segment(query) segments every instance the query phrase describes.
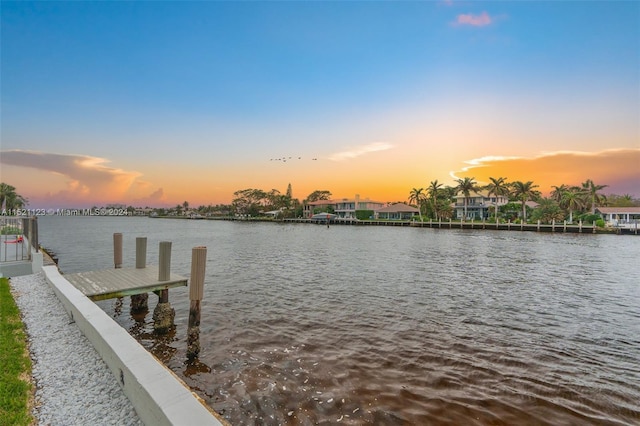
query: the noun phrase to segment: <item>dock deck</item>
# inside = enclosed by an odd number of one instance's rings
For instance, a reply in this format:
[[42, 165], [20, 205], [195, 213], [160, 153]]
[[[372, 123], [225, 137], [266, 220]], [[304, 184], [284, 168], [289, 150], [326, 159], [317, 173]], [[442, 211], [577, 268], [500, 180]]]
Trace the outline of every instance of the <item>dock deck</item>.
[[187, 286], [187, 278], [174, 274], [170, 274], [170, 279], [165, 281], [158, 281], [158, 268], [151, 266], [146, 268], [135, 268], [111, 269], [83, 272], [65, 275], [64, 276], [68, 281], [90, 299], [95, 301], [140, 294], [183, 286]]

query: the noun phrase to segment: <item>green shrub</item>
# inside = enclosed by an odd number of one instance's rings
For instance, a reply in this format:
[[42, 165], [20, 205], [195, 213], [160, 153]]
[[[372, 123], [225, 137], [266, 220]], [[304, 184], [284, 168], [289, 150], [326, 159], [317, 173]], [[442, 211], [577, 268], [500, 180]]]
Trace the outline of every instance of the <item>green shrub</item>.
[[3, 235], [20, 235], [23, 233], [21, 229], [17, 227], [11, 226], [4, 226], [0, 232]]
[[357, 220], [368, 220], [373, 218], [374, 216], [374, 211], [372, 210], [356, 210], [355, 212]]

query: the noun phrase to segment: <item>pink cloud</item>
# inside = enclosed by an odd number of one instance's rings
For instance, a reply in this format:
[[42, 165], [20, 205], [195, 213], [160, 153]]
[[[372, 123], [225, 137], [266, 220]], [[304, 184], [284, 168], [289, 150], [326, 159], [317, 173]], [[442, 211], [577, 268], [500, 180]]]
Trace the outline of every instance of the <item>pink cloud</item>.
[[480, 27], [489, 25], [495, 21], [486, 11], [483, 11], [480, 15], [466, 14], [461, 14], [457, 16], [456, 23], [458, 25], [467, 25], [476, 26]]

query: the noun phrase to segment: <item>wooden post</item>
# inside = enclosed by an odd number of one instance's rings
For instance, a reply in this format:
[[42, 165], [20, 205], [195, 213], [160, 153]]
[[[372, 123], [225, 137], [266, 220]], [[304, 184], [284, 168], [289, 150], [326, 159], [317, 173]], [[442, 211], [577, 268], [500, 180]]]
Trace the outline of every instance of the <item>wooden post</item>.
[[567, 224], [566, 220], [564, 220], [563, 225], [563, 232], [566, 233], [567, 231]]
[[146, 261], [147, 241], [147, 237], [136, 237], [136, 269], [142, 269], [146, 268]]
[[122, 245], [123, 241], [122, 233], [113, 233], [114, 253], [114, 266], [117, 270], [122, 267], [123, 251]]
[[164, 241], [160, 242], [159, 249], [159, 270], [158, 281], [165, 281], [169, 280], [170, 276], [171, 249], [171, 242]]
[[555, 232], [555, 219], [552, 219], [552, 232]]
[[[154, 330], [158, 333], [162, 334], [168, 332], [173, 325], [175, 316], [175, 310], [170, 305], [168, 299], [168, 288], [157, 292], [159, 299], [153, 313], [154, 325]], [[171, 244], [171, 242], [164, 241], [160, 242], [159, 251], [159, 270], [158, 281], [166, 281], [170, 279]]]
[[202, 246], [192, 248], [192, 254], [191, 273], [189, 290], [190, 300], [189, 322], [187, 336], [187, 358], [190, 359], [197, 357], [200, 351], [199, 332], [201, 305], [201, 301], [203, 297], [205, 271], [206, 267], [206, 260], [207, 248]]
[[582, 220], [579, 220], [579, 233], [582, 233]]
[[[146, 237], [136, 237], [136, 269], [142, 269], [146, 268], [146, 261], [147, 239]], [[134, 313], [146, 312], [148, 309], [148, 293], [142, 293], [144, 294], [132, 295], [131, 298], [131, 312]]]

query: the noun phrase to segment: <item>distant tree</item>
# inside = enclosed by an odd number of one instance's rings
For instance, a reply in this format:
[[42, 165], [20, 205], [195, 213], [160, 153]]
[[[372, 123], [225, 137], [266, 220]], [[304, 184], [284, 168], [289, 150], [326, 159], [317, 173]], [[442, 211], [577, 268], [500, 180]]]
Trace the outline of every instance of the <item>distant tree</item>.
[[591, 179], [587, 179], [586, 181], [582, 183], [582, 188], [585, 192], [587, 201], [588, 201], [591, 212], [591, 214], [595, 214], [595, 208], [602, 203], [606, 202], [606, 196], [599, 193], [599, 191], [609, 186], [607, 185], [596, 185]]
[[431, 181], [427, 189], [433, 211], [435, 215], [437, 221], [439, 217], [438, 210], [438, 200], [442, 194], [442, 184], [437, 180]]
[[538, 200], [539, 205], [532, 213], [532, 220], [536, 221], [539, 220], [543, 223], [551, 223], [555, 221], [561, 221], [565, 219], [565, 214], [562, 210], [558, 202], [551, 198], [542, 198]]
[[425, 200], [424, 188], [414, 188], [410, 191], [409, 200], [410, 203], [414, 203], [417, 207], [419, 211], [419, 217], [421, 223], [423, 221], [422, 216], [422, 206]]
[[451, 198], [438, 198], [436, 204], [435, 211], [438, 219], [448, 219], [452, 218], [453, 214], [453, 209], [451, 205]]
[[464, 179], [457, 179], [456, 193], [462, 193], [464, 196], [464, 221], [467, 217], [467, 211], [468, 199], [470, 198], [471, 192], [478, 192], [479, 188], [474, 178], [465, 177]]
[[511, 184], [513, 189], [512, 195], [513, 193], [514, 198], [520, 201], [522, 205], [522, 214], [523, 222], [526, 222], [526, 202], [530, 200], [535, 200], [540, 196], [540, 192], [534, 189], [539, 186], [530, 181], [524, 182], [520, 181], [516, 181]]
[[640, 206], [640, 199], [635, 199], [629, 194], [619, 195], [615, 194], [611, 194], [607, 196], [607, 205], [614, 207], [627, 207]]
[[[510, 191], [510, 187], [505, 178], [502, 177], [498, 178], [489, 177], [491, 182], [484, 187], [488, 192], [489, 197], [492, 195], [499, 197], [499, 196], [508, 197]], [[497, 202], [494, 206], [494, 214], [497, 222], [498, 218], [498, 207]]]
[[583, 209], [585, 205], [584, 200], [584, 191], [580, 188], [576, 186], [566, 187], [560, 196], [559, 205], [569, 211], [569, 223], [573, 223], [573, 213], [575, 210], [579, 210]]
[[189, 203], [186, 201], [185, 200], [182, 204], [183, 209], [186, 211], [189, 209]]
[[292, 199], [292, 188], [291, 183], [289, 183], [287, 188], [286, 195], [289, 199]]
[[555, 200], [556, 202], [560, 203], [564, 194], [570, 187], [565, 184], [563, 184], [559, 186], [552, 186], [553, 190], [550, 194], [551, 198]]
[[16, 192], [16, 188], [13, 186], [8, 184], [4, 183], [0, 183], [0, 209], [5, 209], [10, 210], [23, 208], [28, 203], [27, 199]]
[[306, 198], [307, 203], [308, 202], [313, 202], [323, 200], [330, 200], [332, 194], [330, 191], [326, 190], [317, 190], [313, 192]]
[[267, 196], [268, 194], [262, 190], [249, 188], [249, 189], [240, 190], [233, 193], [235, 197], [232, 201], [233, 208], [237, 213], [246, 215], [257, 216], [266, 202]]

